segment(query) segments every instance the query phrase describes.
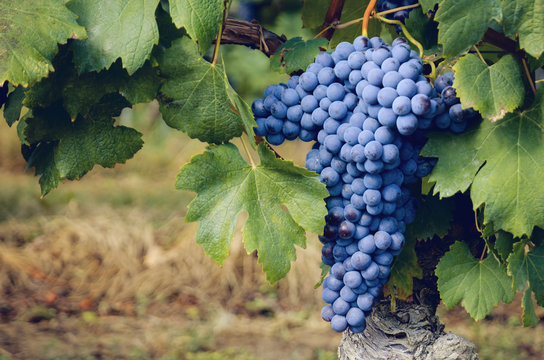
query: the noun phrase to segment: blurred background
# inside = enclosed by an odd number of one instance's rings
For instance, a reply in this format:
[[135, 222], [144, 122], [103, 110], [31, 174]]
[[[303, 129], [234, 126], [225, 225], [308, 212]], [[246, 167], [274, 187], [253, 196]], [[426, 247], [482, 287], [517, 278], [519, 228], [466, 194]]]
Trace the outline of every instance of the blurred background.
[[[320, 276], [320, 245], [315, 234], [308, 234], [308, 249], [297, 249], [297, 260], [288, 276], [272, 287], [266, 282], [254, 254], [246, 254], [241, 241], [241, 233], [237, 231], [231, 247], [231, 254], [222, 267], [216, 265], [195, 242], [196, 224], [184, 222], [187, 205], [195, 194], [174, 190], [174, 184], [179, 168], [204, 149], [205, 145], [163, 125], [156, 101], [124, 110], [117, 123], [133, 127], [144, 134], [145, 146], [132, 160], [113, 169], [96, 168], [79, 181], [60, 184], [58, 188], [41, 200], [38, 180], [30, 170], [26, 172], [15, 127], [9, 128], [0, 117], [0, 359], [152, 359], [329, 360], [336, 359], [336, 348], [341, 338], [320, 317], [321, 302], [319, 289], [313, 289]], [[447, 312], [441, 306], [439, 314], [447, 329], [468, 338], [479, 346], [481, 359], [544, 359], [544, 327], [541, 323], [533, 330], [520, 327], [520, 298], [512, 304], [499, 306], [485, 321], [474, 323], [460, 307]], [[288, 76], [271, 72], [268, 59], [260, 52], [237, 46], [222, 46], [222, 52], [231, 83], [249, 103], [261, 95], [267, 85], [288, 80]], [[258, 18], [266, 28], [289, 37], [312, 38], [313, 32], [301, 28], [300, 11], [301, 1], [270, 1], [234, 1], [231, 16], [248, 20]], [[302, 167], [309, 144], [289, 143], [278, 147], [279, 153]], [[240, 216], [238, 230], [245, 219]]]

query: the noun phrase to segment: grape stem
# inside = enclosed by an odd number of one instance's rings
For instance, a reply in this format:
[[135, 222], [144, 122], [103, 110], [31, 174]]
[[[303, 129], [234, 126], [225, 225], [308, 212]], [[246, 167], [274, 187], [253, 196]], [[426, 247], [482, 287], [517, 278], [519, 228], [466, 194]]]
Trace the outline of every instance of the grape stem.
[[536, 88], [532, 77], [528, 67], [527, 62], [525, 57], [522, 57], [521, 59], [525, 72], [527, 78], [532, 91], [535, 96], [536, 94]]
[[397, 20], [391, 20], [384, 17], [378, 14], [373, 15], [379, 20], [386, 23], [390, 24], [399, 25], [401, 28], [406, 38], [416, 46], [419, 50], [419, 54], [420, 58], [423, 58], [423, 55], [424, 51], [422, 45], [410, 34], [405, 26], [401, 21]]
[[418, 3], [415, 4], [403, 6], [396, 8], [376, 13], [377, 15], [384, 16], [389, 14], [394, 13], [398, 11], [407, 10], [419, 7], [421, 5]]
[[223, 31], [230, 5], [230, 0], [224, 0], [224, 6], [222, 22], [221, 21], [217, 35], [217, 39], [214, 48], [212, 59], [212, 63], [214, 66], [217, 62], [218, 57], [219, 53], [219, 48], [221, 43], [221, 39]]
[[362, 30], [362, 36], [368, 37], [368, 29], [370, 16], [375, 7], [377, 0], [371, 0], [368, 5], [364, 13], [363, 19]]
[[252, 168], [255, 168], [256, 166], [256, 165], [253, 159], [245, 142], [244, 137], [240, 137], [241, 142], [251, 164]]
[[480, 59], [484, 64], [484, 65], [488, 66], [488, 65], [480, 52], [477, 47], [478, 46], [473, 46], [473, 48], [479, 57]]

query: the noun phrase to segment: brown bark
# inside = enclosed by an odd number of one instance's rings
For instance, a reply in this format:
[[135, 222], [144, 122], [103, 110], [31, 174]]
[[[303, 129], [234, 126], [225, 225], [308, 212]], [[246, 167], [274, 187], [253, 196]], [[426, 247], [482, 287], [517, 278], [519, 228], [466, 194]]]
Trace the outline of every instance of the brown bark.
[[478, 356], [475, 345], [462, 337], [452, 333], [444, 333], [444, 327], [435, 314], [432, 306], [418, 305], [414, 303], [397, 302], [397, 309], [394, 313], [390, 313], [390, 303], [387, 299], [375, 306], [371, 315], [367, 320], [367, 326], [364, 332], [357, 335], [347, 330], [344, 334], [338, 350], [338, 360], [477, 360]]
[[226, 20], [221, 40], [221, 44], [234, 44], [243, 45], [261, 51], [269, 57], [288, 39], [283, 35], [280, 36], [263, 28], [261, 25], [256, 22], [251, 22], [235, 19], [228, 19]]

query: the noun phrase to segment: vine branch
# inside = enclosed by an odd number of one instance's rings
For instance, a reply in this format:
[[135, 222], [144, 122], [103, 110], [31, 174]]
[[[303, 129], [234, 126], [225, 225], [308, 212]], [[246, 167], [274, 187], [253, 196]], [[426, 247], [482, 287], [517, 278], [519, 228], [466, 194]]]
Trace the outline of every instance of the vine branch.
[[[269, 57], [275, 53], [276, 51], [287, 39], [284, 35], [280, 36], [272, 32], [265, 29], [258, 23], [256, 21], [250, 22], [237, 19], [226, 19], [223, 29], [222, 35], [220, 39], [220, 44], [230, 44], [243, 45], [254, 49], [259, 50]], [[217, 39], [213, 41], [216, 43]]]
[[321, 37], [330, 40], [334, 34], [335, 28], [333, 25], [339, 21], [341, 16], [342, 11], [344, 6], [345, 0], [332, 0], [327, 11], [324, 21], [321, 27], [320, 32], [317, 37]]

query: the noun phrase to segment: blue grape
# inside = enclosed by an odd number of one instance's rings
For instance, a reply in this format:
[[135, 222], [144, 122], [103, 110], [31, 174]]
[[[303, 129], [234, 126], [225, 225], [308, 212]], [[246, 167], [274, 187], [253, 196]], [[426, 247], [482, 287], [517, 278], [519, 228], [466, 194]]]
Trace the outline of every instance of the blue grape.
[[347, 325], [348, 327], [347, 321], [345, 317], [340, 315], [334, 315], [332, 319], [331, 320], [331, 328], [335, 331], [340, 333], [347, 329]]
[[412, 114], [407, 114], [409, 115], [402, 115], [397, 118], [397, 128], [400, 134], [403, 135], [410, 135], [414, 133], [417, 129], [418, 127], [418, 121], [417, 117]]
[[311, 72], [305, 72], [300, 76], [299, 80], [299, 84], [303, 90], [309, 92], [313, 91], [318, 84], [318, 80], [316, 74], [315, 74]]
[[331, 305], [327, 305], [323, 307], [321, 311], [321, 315], [323, 320], [330, 322], [335, 315]]
[[303, 113], [302, 109], [300, 105], [296, 105], [289, 107], [287, 110], [286, 116], [288, 120], [295, 122], [300, 122], [301, 119], [303, 115]]
[[361, 295], [359, 295], [357, 299], [357, 304], [359, 308], [363, 311], [370, 311], [372, 307], [374, 299], [375, 298], [371, 295], [367, 293]]
[[411, 111], [411, 99], [405, 96], [399, 96], [393, 101], [392, 108], [393, 112], [397, 115], [406, 115], [410, 113]]
[[351, 326], [364, 328], [365, 322], [365, 316], [363, 311], [357, 307], [351, 307], [348, 311], [346, 315], [346, 319], [347, 323]]
[[381, 68], [377, 67], [368, 71], [367, 79], [370, 84], [376, 86], [380, 86], [382, 85], [382, 81], [385, 74], [383, 70]]
[[347, 111], [348, 111], [347, 107], [344, 102], [340, 101], [335, 101], [330, 105], [329, 109], [329, 113], [330, 117], [337, 120], [342, 119], [347, 115]]
[[302, 110], [307, 113], [312, 113], [318, 106], [318, 102], [316, 98], [312, 95], [308, 95], [303, 98], [302, 97], [301, 104]]
[[348, 78], [350, 73], [352, 69], [351, 68], [346, 60], [342, 60], [336, 64], [334, 68], [334, 72], [337, 78], [344, 80]]
[[429, 112], [430, 110], [431, 105], [430, 100], [427, 95], [419, 94], [414, 95], [411, 100], [411, 104], [412, 112], [416, 115], [423, 115]]

